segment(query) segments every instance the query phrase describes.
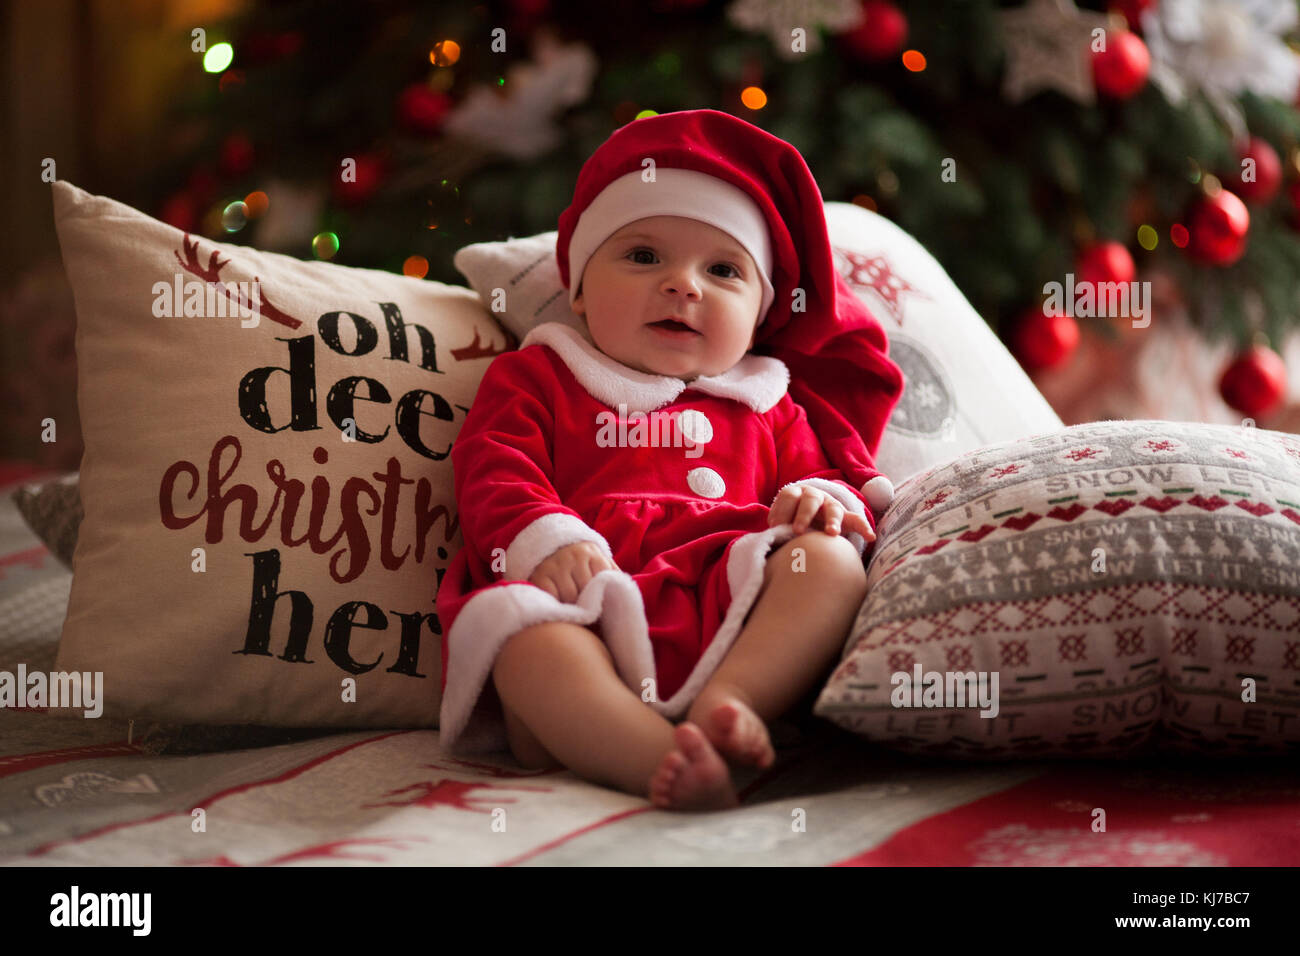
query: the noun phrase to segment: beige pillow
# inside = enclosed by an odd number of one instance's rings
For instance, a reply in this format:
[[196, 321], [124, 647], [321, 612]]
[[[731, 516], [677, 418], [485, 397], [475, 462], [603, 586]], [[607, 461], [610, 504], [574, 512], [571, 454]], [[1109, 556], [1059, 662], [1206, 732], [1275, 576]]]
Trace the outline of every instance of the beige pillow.
[[74, 578], [55, 669], [102, 673], [105, 716], [189, 724], [315, 727], [436, 726], [440, 704], [440, 628], [434, 611], [437, 582], [460, 543], [449, 450], [489, 361], [505, 346], [505, 336], [471, 290], [383, 272], [293, 258], [190, 236], [112, 200], [59, 181], [53, 185], [56, 226], [77, 309], [78, 398], [85, 443], [79, 484], [84, 513], [73, 558]]
[[1155, 742], [1170, 750], [1204, 753], [1293, 753], [1300, 749], [1300, 438], [1279, 432], [1218, 425], [1156, 421], [1112, 421], [1072, 426], [1054, 433], [979, 449], [903, 484], [882, 520], [869, 572], [869, 589], [840, 662], [815, 704], [814, 713], [883, 745], [927, 754], [992, 758], [1118, 755]]

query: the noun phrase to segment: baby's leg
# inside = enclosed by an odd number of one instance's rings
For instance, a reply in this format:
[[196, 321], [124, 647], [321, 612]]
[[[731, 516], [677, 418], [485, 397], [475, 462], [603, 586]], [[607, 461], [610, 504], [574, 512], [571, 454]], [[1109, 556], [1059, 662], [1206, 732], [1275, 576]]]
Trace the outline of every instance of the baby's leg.
[[512, 752], [523, 766], [549, 766], [557, 762], [588, 780], [653, 800], [657, 806], [700, 809], [735, 805], [736, 799], [727, 765], [699, 731], [677, 729], [620, 681], [604, 643], [587, 628], [564, 622], [546, 622], [523, 629], [509, 638], [494, 663], [492, 676], [505, 713]]
[[[766, 562], [763, 589], [736, 641], [690, 709], [688, 719], [698, 724], [725, 756], [766, 767], [774, 758], [765, 723], [784, 715], [820, 681], [834, 665], [866, 592], [866, 574], [860, 557], [848, 539], [818, 530], [796, 536], [771, 555]], [[792, 554], [795, 548], [804, 548], [803, 570], [796, 570]]]

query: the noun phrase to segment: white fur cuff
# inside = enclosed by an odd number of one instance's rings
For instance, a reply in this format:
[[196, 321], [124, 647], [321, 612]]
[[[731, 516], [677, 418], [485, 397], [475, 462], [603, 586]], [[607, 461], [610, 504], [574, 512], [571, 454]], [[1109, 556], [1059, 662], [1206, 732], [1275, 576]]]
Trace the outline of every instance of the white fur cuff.
[[[865, 517], [865, 508], [861, 501], [846, 488], [829, 480], [820, 478], [809, 478], [789, 483], [778, 490], [778, 496], [786, 488], [798, 486], [807, 486], [823, 492], [836, 500], [848, 511]], [[860, 555], [864, 553], [866, 544], [865, 539], [855, 531], [844, 534], [855, 547]]]
[[540, 563], [560, 548], [579, 542], [591, 542], [597, 544], [609, 560], [613, 561], [611, 548], [603, 536], [577, 517], [564, 512], [554, 512], [542, 516], [524, 528], [514, 539], [506, 550], [504, 580], [527, 581]]

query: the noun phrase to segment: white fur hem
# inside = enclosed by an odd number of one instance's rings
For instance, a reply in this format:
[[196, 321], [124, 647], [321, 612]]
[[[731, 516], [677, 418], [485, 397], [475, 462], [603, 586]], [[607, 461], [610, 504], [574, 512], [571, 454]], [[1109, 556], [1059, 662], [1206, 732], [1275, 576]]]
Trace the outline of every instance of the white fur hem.
[[553, 512], [536, 519], [517, 534], [506, 550], [504, 580], [527, 581], [541, 562], [560, 548], [579, 542], [591, 542], [597, 544], [608, 558], [613, 561], [612, 551], [605, 538], [580, 519], [564, 512]]
[[[470, 754], [509, 749], [502, 715], [478, 704], [496, 658], [508, 639], [523, 628], [547, 621], [566, 621], [586, 626], [600, 620], [603, 636], [621, 680], [638, 695], [643, 694], [645, 679], [658, 680], [642, 597], [632, 576], [623, 571], [607, 570], [593, 576], [574, 604], [565, 604], [535, 585], [523, 583], [489, 588], [466, 602], [448, 636], [448, 679], [441, 705], [440, 728], [442, 747], [446, 753]], [[682, 687], [667, 701], [652, 700], [648, 705], [670, 720], [683, 717], [733, 645], [762, 588], [768, 551], [795, 537], [792, 525], [785, 524], [741, 536], [732, 546], [726, 571], [732, 599], [718, 631]]]

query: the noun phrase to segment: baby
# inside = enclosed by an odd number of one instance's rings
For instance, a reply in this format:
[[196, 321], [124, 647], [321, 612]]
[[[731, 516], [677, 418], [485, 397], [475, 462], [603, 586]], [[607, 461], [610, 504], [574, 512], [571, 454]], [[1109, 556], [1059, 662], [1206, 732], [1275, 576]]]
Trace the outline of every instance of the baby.
[[[585, 320], [585, 333], [562, 323], [543, 323], [489, 367], [451, 454], [464, 541], [438, 592], [438, 613], [444, 629], [442, 736], [451, 751], [506, 745], [525, 769], [562, 768], [677, 810], [736, 806], [731, 765], [771, 766], [775, 758], [767, 726], [820, 686], [833, 669], [867, 588], [862, 554], [876, 536], [871, 508], [884, 509], [893, 490], [869, 459], [903, 385], [880, 328], [834, 273], [817, 186], [794, 147], [728, 114], [698, 109], [639, 120], [615, 132], [582, 167], [573, 205], [561, 216], [557, 255], [573, 312]], [[600, 423], [617, 415], [623, 440], [613, 447]], [[759, 342], [801, 369], [798, 377], [780, 357], [751, 352]]]

